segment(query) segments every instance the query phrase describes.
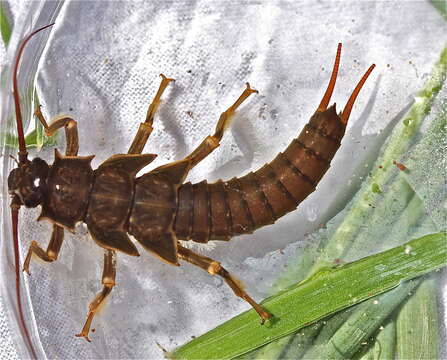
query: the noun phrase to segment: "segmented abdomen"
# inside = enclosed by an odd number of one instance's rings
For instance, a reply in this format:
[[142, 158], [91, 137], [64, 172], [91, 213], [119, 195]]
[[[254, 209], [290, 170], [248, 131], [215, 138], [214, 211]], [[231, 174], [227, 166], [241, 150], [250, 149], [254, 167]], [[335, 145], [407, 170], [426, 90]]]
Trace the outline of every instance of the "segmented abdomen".
[[206, 242], [210, 240], [228, 240], [233, 236], [250, 233], [263, 226], [274, 223], [280, 217], [293, 210], [311, 193], [330, 166], [330, 162], [338, 149], [346, 128], [336, 113], [334, 106], [325, 111], [316, 113], [302, 131], [298, 138], [294, 139], [283, 153], [279, 153], [275, 159], [258, 170], [239, 178], [235, 178], [224, 182], [220, 180], [210, 185], [205, 181], [196, 184], [186, 183], [179, 188], [178, 195], [178, 208], [176, 216], [174, 230], [178, 239], [191, 240], [198, 242]]

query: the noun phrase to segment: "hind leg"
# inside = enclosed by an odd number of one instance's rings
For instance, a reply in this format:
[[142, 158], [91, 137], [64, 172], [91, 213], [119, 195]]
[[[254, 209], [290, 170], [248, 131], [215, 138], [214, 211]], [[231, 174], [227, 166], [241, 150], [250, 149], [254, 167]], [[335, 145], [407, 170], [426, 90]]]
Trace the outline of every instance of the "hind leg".
[[191, 168], [198, 164], [202, 160], [218, 147], [225, 131], [230, 125], [236, 109], [253, 93], [257, 93], [258, 91], [251, 88], [249, 84], [250, 83], [246, 83], [246, 88], [234, 104], [221, 114], [217, 125], [215, 131], [215, 133], [211, 136], [206, 137], [204, 141], [189, 155], [185, 158], [191, 161]]
[[210, 258], [197, 254], [190, 250], [179, 245], [178, 246], [178, 257], [182, 260], [186, 261], [203, 269], [212, 275], [216, 275], [221, 276], [237, 296], [243, 299], [249, 303], [259, 315], [261, 318], [261, 323], [273, 316], [263, 309], [263, 307], [256, 302], [247, 294], [239, 283], [227, 270], [222, 267], [220, 263]]
[[91, 325], [94, 317], [107, 297], [111, 292], [115, 285], [116, 271], [116, 253], [111, 250], [107, 250], [104, 256], [104, 264], [102, 278], [103, 289], [98, 293], [93, 301], [89, 305], [89, 310], [86, 321], [80, 333], [75, 335], [77, 337], [83, 337], [89, 342], [91, 342], [89, 335]]
[[145, 122], [140, 124], [137, 134], [134, 139], [128, 151], [129, 154], [138, 154], [142, 153], [144, 147], [153, 129], [153, 120], [156, 112], [160, 104], [160, 100], [163, 93], [169, 83], [175, 79], [167, 78], [165, 75], [161, 74], [162, 80], [158, 90], [153, 100], [148, 109]]

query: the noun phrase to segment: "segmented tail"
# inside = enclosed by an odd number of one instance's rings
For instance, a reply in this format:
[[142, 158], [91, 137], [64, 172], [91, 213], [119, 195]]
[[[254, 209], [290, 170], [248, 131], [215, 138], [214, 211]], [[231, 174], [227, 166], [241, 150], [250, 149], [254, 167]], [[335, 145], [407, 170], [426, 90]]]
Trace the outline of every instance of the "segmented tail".
[[225, 182], [220, 180], [210, 185], [205, 181], [195, 184], [185, 183], [178, 190], [178, 207], [174, 227], [177, 238], [199, 242], [206, 242], [210, 240], [228, 240], [233, 236], [250, 233], [263, 226], [274, 223], [277, 219], [294, 210], [308, 195], [314, 191], [319, 181], [327, 171], [345, 133], [346, 125], [354, 102], [359, 92], [375, 65], [371, 66], [359, 82], [342, 113], [337, 115], [335, 104], [327, 109], [335, 85], [341, 54], [341, 44], [339, 44], [330, 82], [318, 109], [297, 138], [293, 140], [284, 152], [278, 154], [275, 159], [258, 170], [239, 178], [234, 178]]

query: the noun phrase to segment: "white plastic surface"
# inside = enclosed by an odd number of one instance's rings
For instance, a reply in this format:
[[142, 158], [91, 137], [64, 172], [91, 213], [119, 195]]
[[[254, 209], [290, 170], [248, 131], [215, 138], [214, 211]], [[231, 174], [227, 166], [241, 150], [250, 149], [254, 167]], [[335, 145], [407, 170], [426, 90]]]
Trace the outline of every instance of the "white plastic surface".
[[[188, 179], [193, 182], [240, 176], [274, 158], [299, 132], [319, 104], [329, 79], [338, 42], [343, 42], [341, 65], [333, 99], [341, 110], [356, 84], [371, 63], [378, 65], [361, 93], [353, 110], [347, 134], [329, 172], [312, 195], [294, 212], [273, 225], [226, 243], [219, 242], [206, 255], [220, 261], [246, 284], [247, 291], [258, 301], [268, 294], [269, 286], [292, 251], [282, 255], [277, 250], [297, 241], [334, 215], [356, 188], [369, 165], [368, 160], [381, 140], [377, 135], [410, 103], [412, 96], [423, 84], [444, 45], [445, 22], [428, 2], [383, 1], [303, 2], [247, 1], [130, 2], [73, 1], [65, 3], [53, 29], [36, 83], [46, 119], [66, 113], [78, 121], [80, 133], [80, 155], [96, 154], [93, 164], [97, 166], [112, 154], [126, 152], [158, 86], [160, 73], [177, 79], [165, 94], [145, 152], [158, 154], [158, 158], [145, 170], [183, 157], [213, 131], [219, 115], [238, 97], [247, 81], [260, 92], [244, 104], [218, 149], [193, 170]], [[135, 258], [119, 255], [117, 284], [106, 307], [94, 320], [91, 344], [74, 336], [84, 324], [88, 304], [101, 288], [102, 250], [93, 243], [81, 224], [76, 235], [67, 234], [59, 260], [49, 265], [32, 261], [29, 291], [41, 342], [47, 358], [163, 358], [155, 342], [171, 349], [212, 328], [248, 308], [221, 280], [187, 264], [178, 268], [162, 263], [139, 247], [142, 256]], [[32, 239], [46, 246], [50, 236], [51, 224], [34, 222], [38, 209], [21, 213], [21, 248], [25, 250]], [[43, 149], [38, 156], [52, 162], [53, 149]], [[58, 149], [64, 150], [62, 133]]]

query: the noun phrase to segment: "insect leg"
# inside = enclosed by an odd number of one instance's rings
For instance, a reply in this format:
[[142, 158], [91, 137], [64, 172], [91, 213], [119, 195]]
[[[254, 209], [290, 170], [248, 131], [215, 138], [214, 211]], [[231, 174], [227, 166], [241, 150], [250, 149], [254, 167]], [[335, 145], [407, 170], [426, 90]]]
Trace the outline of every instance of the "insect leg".
[[35, 116], [37, 117], [44, 127], [46, 135], [49, 136], [53, 135], [59, 128], [65, 127], [66, 141], [66, 155], [71, 156], [76, 156], [78, 152], [79, 146], [77, 123], [74, 119], [64, 116], [56, 118], [52, 120], [50, 125], [48, 125], [42, 113], [41, 114], [40, 106], [38, 106], [35, 111]]
[[74, 335], [77, 337], [84, 337], [87, 341], [91, 341], [88, 335], [90, 330], [91, 324], [94, 317], [100, 308], [101, 305], [110, 293], [115, 285], [116, 269], [116, 252], [108, 249], [104, 255], [104, 265], [102, 277], [102, 281], [103, 287], [102, 291], [98, 293], [93, 301], [89, 305], [89, 310], [86, 322], [82, 329], [81, 333]]
[[258, 91], [250, 88], [249, 83], [246, 83], [246, 88], [244, 91], [232, 106], [222, 113], [217, 124], [214, 135], [206, 137], [204, 141], [189, 155], [187, 157], [191, 162], [191, 168], [196, 165], [218, 147], [225, 131], [230, 125], [235, 111], [243, 102], [246, 99], [253, 93], [257, 93]]
[[[66, 141], [66, 156], [73, 156], [77, 155], [79, 144], [78, 139], [77, 122], [69, 117], [59, 117], [52, 120], [50, 125], [48, 125], [41, 111], [40, 106], [38, 106], [35, 111], [35, 115], [43, 125], [46, 135], [49, 136], [53, 135], [58, 129], [65, 127]], [[62, 245], [64, 237], [64, 229], [54, 224], [51, 239], [46, 251], [45, 252], [36, 241], [32, 241], [25, 260], [23, 270], [30, 274], [29, 269], [32, 254], [36, 255], [43, 260], [47, 262], [51, 262], [57, 260], [58, 255]]]
[[236, 296], [240, 297], [249, 303], [261, 317], [261, 323], [272, 316], [268, 312], [264, 310], [262, 306], [255, 302], [244, 290], [238, 280], [233, 277], [227, 270], [222, 267], [220, 263], [202, 255], [197, 254], [190, 250], [179, 245], [178, 246], [178, 257], [182, 260], [186, 261], [203, 269], [212, 275], [218, 275], [222, 277], [224, 281], [228, 284], [235, 294]]
[[167, 86], [170, 82], [175, 80], [171, 78], [167, 78], [165, 75], [161, 74], [162, 80], [158, 90], [153, 100], [148, 109], [145, 122], [140, 124], [137, 134], [134, 139], [128, 151], [129, 154], [138, 154], [142, 153], [144, 147], [153, 129], [153, 120], [156, 112], [160, 104], [160, 100], [163, 93]]
[[33, 254], [37, 255], [41, 259], [46, 262], [51, 262], [57, 260], [59, 252], [61, 248], [64, 238], [64, 229], [56, 225], [53, 225], [53, 230], [50, 242], [45, 252], [36, 241], [32, 241], [25, 260], [23, 270], [29, 274], [30, 274], [29, 269], [30, 261]]

